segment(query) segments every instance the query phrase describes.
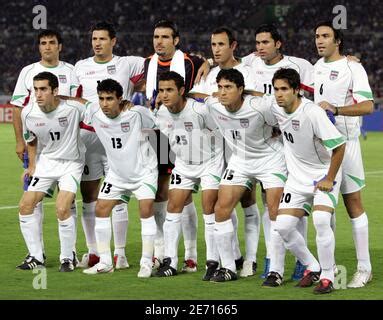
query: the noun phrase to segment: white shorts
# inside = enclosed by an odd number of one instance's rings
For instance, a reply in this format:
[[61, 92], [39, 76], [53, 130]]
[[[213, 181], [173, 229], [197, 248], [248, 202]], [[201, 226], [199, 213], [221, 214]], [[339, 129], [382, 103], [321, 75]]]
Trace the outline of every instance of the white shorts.
[[283, 194], [280, 202], [279, 209], [303, 209], [308, 214], [310, 214], [314, 206], [319, 205], [326, 206], [335, 209], [338, 202], [338, 198], [340, 186], [338, 182], [335, 184], [331, 192], [323, 192], [317, 189], [314, 193], [314, 186], [303, 186], [297, 183], [292, 179], [288, 179], [284, 188]]
[[79, 186], [84, 163], [64, 160], [50, 160], [40, 157], [37, 162], [35, 172], [28, 187], [28, 191], [43, 192], [48, 195], [52, 195], [52, 188], [57, 184], [60, 190], [76, 193]]
[[342, 182], [340, 188], [341, 194], [347, 194], [355, 192], [360, 190], [365, 187], [365, 176], [364, 172], [362, 156], [361, 152], [360, 143], [358, 139], [346, 141], [346, 146], [344, 158], [342, 164]]
[[179, 169], [176, 161], [176, 165], [172, 172], [171, 178], [169, 186], [169, 190], [176, 189], [193, 190], [193, 192], [198, 192], [199, 186], [200, 184], [202, 188], [202, 191], [207, 190], [218, 190], [224, 168], [224, 162], [223, 158], [219, 160], [218, 159], [210, 161], [208, 163], [193, 167], [194, 166], [188, 166], [188, 170], [185, 170], [185, 168]]
[[98, 180], [105, 176], [108, 170], [107, 156], [103, 147], [100, 141], [95, 133], [90, 132], [86, 130], [81, 130], [81, 137], [86, 147], [85, 160], [84, 170], [80, 181], [93, 181]]
[[112, 179], [107, 176], [104, 181], [99, 192], [98, 197], [99, 199], [112, 200], [120, 200], [128, 203], [132, 194], [139, 200], [150, 199], [155, 199], [157, 189], [158, 171], [142, 178], [140, 182], [134, 184], [126, 183]]
[[277, 188], [283, 188], [287, 179], [287, 171], [283, 153], [277, 153], [272, 157], [268, 157], [268, 161], [264, 161], [262, 166], [252, 165], [246, 165], [248, 166], [241, 165], [235, 156], [232, 156], [221, 180], [221, 185], [236, 185], [243, 186], [251, 190], [256, 183], [257, 182], [261, 182], [264, 189]]

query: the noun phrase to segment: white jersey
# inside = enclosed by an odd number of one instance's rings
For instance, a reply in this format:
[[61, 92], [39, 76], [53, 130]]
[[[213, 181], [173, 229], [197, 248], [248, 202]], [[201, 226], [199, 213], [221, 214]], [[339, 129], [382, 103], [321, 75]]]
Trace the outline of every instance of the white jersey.
[[[211, 95], [215, 92], [218, 92], [218, 86], [216, 80], [216, 78], [221, 68], [218, 66], [212, 69], [207, 76], [206, 80], [200, 79], [202, 80], [191, 89], [190, 93], [201, 93]], [[255, 91], [255, 79], [252, 71], [250, 67], [240, 63], [232, 68], [241, 72], [244, 78], [245, 84], [245, 90]]]
[[266, 94], [270, 94], [274, 93], [272, 82], [272, 79], [276, 71], [281, 68], [291, 68], [295, 70], [299, 73], [301, 81], [301, 89], [312, 93], [313, 91], [314, 80], [313, 79], [313, 67], [311, 63], [305, 59], [299, 58], [293, 56], [289, 56], [283, 55], [282, 60], [272, 65], [268, 65], [259, 57], [253, 53], [243, 58], [242, 57], [242, 62], [252, 68], [255, 77], [256, 83], [256, 91], [262, 92]]
[[28, 105], [28, 103], [32, 103], [36, 102], [33, 86], [33, 77], [42, 72], [50, 72], [57, 76], [59, 83], [59, 94], [66, 96], [74, 96], [76, 93], [76, 82], [74, 73], [73, 69], [73, 65], [65, 62], [59, 61], [58, 67], [45, 67], [39, 62], [34, 63], [27, 66], [23, 68], [19, 75], [11, 100], [11, 104], [21, 107]]
[[98, 82], [110, 78], [119, 82], [123, 88], [123, 98], [129, 100], [131, 99], [135, 83], [143, 77], [145, 58], [134, 56], [113, 56], [111, 61], [104, 63], [96, 63], [93, 56], [77, 62], [74, 69], [77, 81], [77, 85], [80, 86], [81, 97], [92, 102], [97, 102], [98, 100], [97, 88]]
[[61, 100], [58, 106], [54, 111], [47, 113], [42, 112], [37, 103], [30, 104], [22, 110], [21, 116], [22, 120], [24, 138], [26, 142], [30, 142], [37, 138], [39, 153], [39, 157], [51, 160], [55, 160], [84, 161], [85, 147], [80, 137], [80, 122], [83, 120], [86, 108], [85, 105], [75, 101]]
[[170, 112], [163, 104], [156, 113], [156, 118], [157, 126], [163, 134], [169, 137], [170, 147], [176, 156], [175, 167], [179, 170], [190, 173], [194, 170], [192, 166], [205, 164], [213, 159], [220, 159], [223, 157], [222, 142], [222, 137], [219, 133], [217, 126], [210, 115], [206, 105], [198, 102], [192, 99], [187, 99], [186, 105], [182, 111], [176, 114]]
[[[335, 106], [346, 106], [365, 101], [373, 100], [373, 96], [365, 69], [363, 68], [362, 64], [350, 61], [345, 57], [337, 61], [326, 63], [322, 57], [315, 65], [314, 68], [315, 91], [314, 93], [315, 103], [326, 101]], [[360, 117], [340, 116], [336, 116], [335, 127], [345, 136], [347, 140], [354, 139], [360, 135]]]
[[157, 159], [155, 153], [150, 144], [148, 138], [148, 133], [143, 130], [155, 128], [155, 122], [150, 110], [145, 107], [139, 106], [134, 106], [131, 110], [122, 111], [119, 116], [113, 119], [108, 118], [102, 111], [98, 103], [91, 103], [87, 109], [86, 121], [88, 125], [94, 128], [107, 154], [109, 170], [108, 177], [114, 181], [133, 184], [138, 183], [145, 176], [149, 175], [153, 170], [157, 168]]
[[281, 143], [278, 139], [272, 138], [272, 128], [277, 122], [271, 111], [270, 97], [254, 97], [245, 95], [243, 103], [241, 107], [238, 111], [232, 113], [226, 110], [224, 106], [215, 98], [209, 97], [205, 99], [206, 103], [213, 118], [224, 137], [227, 144], [232, 151], [233, 157], [245, 166], [250, 166], [254, 164], [261, 165], [267, 161], [268, 156], [272, 156], [279, 152], [283, 153], [283, 147]]
[[330, 121], [324, 110], [310, 100], [302, 98], [302, 102], [295, 112], [291, 114], [286, 113], [283, 108], [278, 106], [275, 100], [273, 102], [272, 110], [278, 121], [279, 127], [282, 132], [285, 156], [288, 172], [288, 177], [305, 186], [314, 186], [314, 182], [323, 178], [328, 172], [331, 159], [331, 150], [341, 145], [345, 142], [341, 134]]

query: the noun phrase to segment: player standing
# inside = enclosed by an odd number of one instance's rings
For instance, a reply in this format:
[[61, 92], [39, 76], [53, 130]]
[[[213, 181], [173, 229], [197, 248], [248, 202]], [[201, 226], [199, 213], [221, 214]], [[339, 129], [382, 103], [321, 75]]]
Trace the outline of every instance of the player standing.
[[[75, 66], [75, 73], [79, 88], [79, 96], [91, 102], [98, 102], [97, 88], [98, 82], [107, 78], [112, 78], [119, 82], [123, 88], [123, 98], [129, 100], [132, 94], [134, 85], [142, 78], [143, 72], [144, 59], [140, 57], [130, 56], [126, 56], [120, 57], [113, 54], [113, 49], [117, 41], [116, 32], [112, 24], [105, 22], [99, 22], [92, 27], [92, 47], [94, 52], [94, 56], [77, 62]], [[84, 255], [79, 266], [83, 268], [92, 267], [100, 260], [97, 254], [95, 233], [94, 229], [95, 223], [95, 209], [100, 180], [106, 169], [107, 161], [104, 149], [95, 133], [87, 130], [82, 130], [81, 133], [87, 148], [86, 154], [84, 171], [81, 183], [81, 191], [83, 199], [83, 209], [82, 222], [88, 249], [88, 253]], [[125, 251], [128, 221], [128, 217], [127, 204], [120, 202], [113, 209], [112, 220], [114, 239], [114, 262], [117, 269], [129, 267], [126, 257]]]
[[361, 189], [366, 185], [359, 139], [360, 131], [360, 117], [373, 112], [373, 95], [368, 81], [368, 77], [365, 70], [361, 64], [349, 60], [342, 54], [344, 45], [342, 31], [333, 28], [332, 24], [328, 22], [318, 23], [315, 31], [317, 52], [322, 58], [314, 65], [315, 91], [315, 102], [320, 105], [323, 109], [331, 111], [335, 116], [336, 121], [335, 126], [343, 135], [346, 139], [346, 150], [342, 166], [342, 183], [340, 187], [344, 203], [350, 218], [358, 263], [357, 270], [347, 287], [356, 288], [365, 286], [372, 278], [372, 271], [369, 252], [368, 229], [368, 218], [363, 206], [361, 196]]
[[29, 256], [18, 268], [24, 270], [29, 270], [44, 265], [43, 248], [40, 241], [38, 216], [33, 211], [35, 205], [44, 198], [51, 186], [57, 183], [59, 190], [56, 201], [56, 212], [59, 225], [60, 247], [60, 272], [69, 272], [74, 270], [73, 249], [76, 237], [75, 232], [75, 222], [70, 210], [71, 204], [74, 200], [83, 168], [85, 148], [80, 137], [80, 123], [83, 119], [85, 111], [84, 105], [74, 101], [64, 101], [57, 97], [59, 84], [58, 78], [54, 74], [47, 72], [43, 72], [33, 77], [33, 84], [36, 102], [28, 105], [22, 112], [22, 120], [24, 137], [28, 145], [28, 152], [30, 159], [27, 173], [30, 177], [30, 185], [20, 201], [20, 227], [29, 251]]

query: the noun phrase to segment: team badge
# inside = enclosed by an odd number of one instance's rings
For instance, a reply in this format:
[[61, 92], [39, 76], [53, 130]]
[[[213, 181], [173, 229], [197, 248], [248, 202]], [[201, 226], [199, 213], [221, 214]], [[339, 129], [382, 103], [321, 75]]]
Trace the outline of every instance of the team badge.
[[191, 122], [184, 122], [185, 130], [189, 132], [191, 132], [193, 129], [193, 123]]
[[67, 80], [66, 75], [58, 75], [59, 81], [61, 83], [67, 83]]
[[298, 131], [300, 127], [300, 121], [298, 120], [292, 120], [292, 126], [293, 130]]
[[332, 70], [329, 77], [331, 81], [332, 80], [333, 81], [337, 79], [339, 72], [339, 71]]
[[130, 123], [128, 122], [125, 122], [121, 123], [121, 128], [122, 132], [129, 132], [130, 130]]
[[58, 118], [59, 122], [59, 125], [62, 127], [67, 127], [68, 125], [68, 121], [67, 117], [60, 117], [62, 118]]
[[116, 66], [114, 65], [109, 65], [111, 66], [107, 66], [107, 72], [110, 74], [115, 74], [116, 72]]
[[240, 119], [240, 124], [242, 128], [248, 128], [249, 126], [249, 119]]

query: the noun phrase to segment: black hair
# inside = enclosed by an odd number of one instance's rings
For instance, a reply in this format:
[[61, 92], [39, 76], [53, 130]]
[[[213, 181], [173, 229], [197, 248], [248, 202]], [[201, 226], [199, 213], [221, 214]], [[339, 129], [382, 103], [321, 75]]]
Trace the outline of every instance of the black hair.
[[97, 92], [98, 94], [102, 92], [113, 93], [115, 93], [117, 98], [118, 98], [122, 97], [123, 93], [123, 89], [120, 83], [115, 80], [111, 79], [106, 79], [98, 83], [97, 88]]
[[162, 81], [169, 81], [173, 80], [175, 83], [178, 90], [179, 90], [183, 87], [185, 87], [185, 82], [182, 76], [176, 72], [172, 71], [167, 71], [165, 72], [160, 74], [159, 77], [159, 82]]
[[58, 31], [49, 29], [45, 29], [47, 30], [41, 30], [43, 31], [39, 32], [37, 40], [39, 45], [40, 43], [41, 38], [46, 37], [56, 37], [58, 44], [62, 44], [63, 42], [61, 35]]
[[39, 73], [33, 77], [33, 81], [37, 81], [48, 80], [48, 83], [49, 85], [52, 89], [52, 91], [60, 86], [59, 85], [59, 84], [57, 76], [50, 72], [45, 72], [47, 71]]
[[271, 34], [271, 38], [276, 42], [279, 41], [282, 43], [283, 41], [282, 37], [275, 25], [271, 24], [261, 24], [255, 31], [255, 36], [260, 33], [269, 33]]
[[222, 33], [226, 33], [228, 37], [229, 43], [230, 46], [236, 39], [232, 31], [228, 28], [223, 26], [223, 27], [216, 28], [212, 33], [213, 35]]
[[154, 29], [159, 28], [168, 28], [172, 29], [173, 33], [173, 38], [181, 36], [179, 34], [178, 26], [174, 22], [169, 20], [164, 19], [159, 21], [154, 25]]
[[339, 53], [343, 54], [344, 44], [344, 37], [343, 32], [339, 29], [334, 28], [332, 22], [328, 21], [322, 21], [317, 24], [314, 30], [315, 34], [318, 28], [323, 26], [328, 27], [332, 29], [334, 34], [334, 39], [335, 41], [339, 41]]
[[113, 24], [106, 21], [100, 21], [102, 22], [98, 22], [92, 26], [91, 30], [91, 34], [92, 33], [97, 30], [103, 30], [108, 31], [108, 32], [110, 39], [112, 39], [116, 38], [116, 30]]
[[235, 83], [238, 88], [241, 87], [245, 88], [245, 85], [244, 78], [241, 72], [235, 69], [224, 69], [220, 70], [216, 78], [216, 82], [218, 83], [221, 79], [224, 79], [229, 81]]
[[[287, 82], [291, 88], [295, 90], [299, 90], [301, 84], [300, 77], [299, 73], [295, 70], [290, 68], [281, 68], [275, 72], [272, 81], [273, 86], [274, 86], [274, 82], [278, 79], [279, 80], [283, 80], [287, 81]], [[298, 96], [300, 96], [299, 93]]]

